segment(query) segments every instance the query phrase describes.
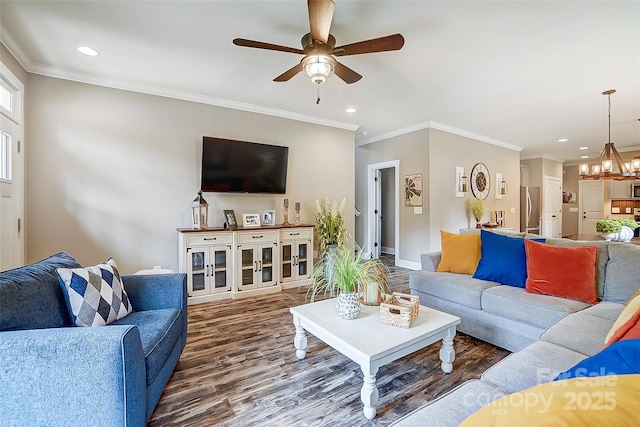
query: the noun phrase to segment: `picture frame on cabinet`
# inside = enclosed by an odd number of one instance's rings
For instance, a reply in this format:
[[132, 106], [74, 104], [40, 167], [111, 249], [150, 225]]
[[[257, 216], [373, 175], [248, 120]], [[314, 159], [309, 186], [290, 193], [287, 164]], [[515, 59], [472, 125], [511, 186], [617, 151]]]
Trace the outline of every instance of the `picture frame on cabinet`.
[[234, 210], [223, 210], [224, 217], [228, 228], [236, 228], [237, 226], [237, 221], [235, 215]]
[[258, 227], [261, 225], [260, 216], [258, 213], [252, 213], [248, 214], [243, 214], [243, 226], [246, 227]]
[[275, 225], [275, 210], [264, 210], [263, 212], [262, 221], [262, 225], [268, 225], [272, 226]]

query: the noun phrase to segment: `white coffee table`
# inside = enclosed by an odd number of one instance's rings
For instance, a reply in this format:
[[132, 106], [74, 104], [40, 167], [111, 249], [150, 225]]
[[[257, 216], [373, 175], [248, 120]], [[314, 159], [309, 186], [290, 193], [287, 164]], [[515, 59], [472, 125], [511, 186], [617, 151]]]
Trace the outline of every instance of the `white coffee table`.
[[359, 365], [364, 375], [361, 399], [364, 405], [363, 411], [366, 418], [371, 419], [375, 418], [378, 399], [378, 390], [376, 384], [376, 377], [379, 367], [412, 353], [440, 340], [442, 344], [440, 351], [441, 367], [445, 373], [451, 373], [455, 356], [453, 341], [460, 318], [420, 305], [420, 313], [408, 329], [382, 324], [379, 319], [379, 306], [361, 306], [360, 316], [353, 320], [342, 320], [335, 312], [335, 298], [298, 306], [290, 308], [295, 328], [294, 343], [298, 360], [306, 357], [307, 340], [305, 330], [312, 334]]

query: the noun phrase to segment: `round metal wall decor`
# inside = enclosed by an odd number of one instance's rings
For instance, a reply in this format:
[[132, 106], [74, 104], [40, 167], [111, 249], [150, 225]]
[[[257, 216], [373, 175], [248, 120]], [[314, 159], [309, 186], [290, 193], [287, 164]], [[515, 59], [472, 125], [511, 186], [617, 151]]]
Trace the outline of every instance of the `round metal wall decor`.
[[471, 173], [471, 187], [473, 195], [478, 199], [484, 200], [488, 196], [490, 189], [490, 175], [488, 170], [486, 166], [482, 163], [476, 163], [473, 167]]

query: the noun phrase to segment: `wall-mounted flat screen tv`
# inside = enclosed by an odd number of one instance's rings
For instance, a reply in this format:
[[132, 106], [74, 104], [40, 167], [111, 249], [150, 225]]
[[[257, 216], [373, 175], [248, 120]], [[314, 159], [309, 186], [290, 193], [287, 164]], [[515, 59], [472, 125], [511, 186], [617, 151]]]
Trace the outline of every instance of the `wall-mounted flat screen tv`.
[[287, 165], [288, 159], [288, 147], [203, 136], [201, 179], [201, 191], [206, 192], [261, 193], [272, 194], [285, 194], [286, 190]]

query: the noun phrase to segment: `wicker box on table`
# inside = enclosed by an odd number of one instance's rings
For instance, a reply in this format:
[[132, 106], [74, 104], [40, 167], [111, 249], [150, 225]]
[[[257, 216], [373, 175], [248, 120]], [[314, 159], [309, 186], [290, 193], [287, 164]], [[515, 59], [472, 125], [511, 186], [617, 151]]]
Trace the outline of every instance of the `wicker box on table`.
[[396, 292], [394, 292], [386, 302], [380, 304], [380, 320], [382, 323], [405, 328], [409, 328], [412, 323], [418, 315], [420, 305], [418, 296]]

